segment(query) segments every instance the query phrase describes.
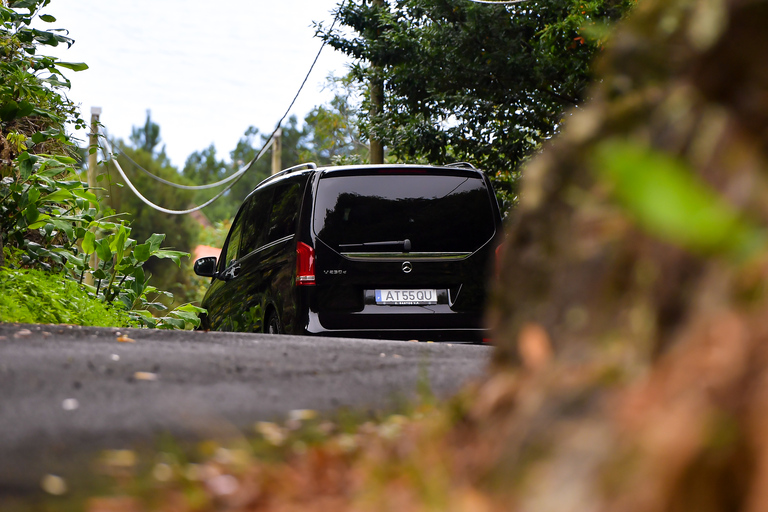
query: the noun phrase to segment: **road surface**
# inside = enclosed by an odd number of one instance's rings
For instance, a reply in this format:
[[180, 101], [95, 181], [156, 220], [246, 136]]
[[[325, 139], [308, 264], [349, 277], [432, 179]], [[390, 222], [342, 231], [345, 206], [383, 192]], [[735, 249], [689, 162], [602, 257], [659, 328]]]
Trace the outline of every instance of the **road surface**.
[[439, 397], [449, 396], [486, 369], [491, 348], [471, 345], [278, 336], [251, 334], [0, 324], [0, 494], [38, 488], [42, 475], [74, 473], [76, 465], [101, 450], [131, 448], [138, 443], [154, 443], [160, 433], [168, 432], [181, 439], [218, 437], [234, 430], [251, 431], [255, 421], [282, 420], [291, 410], [306, 409], [329, 412], [343, 408], [384, 410], [405, 399], [417, 398], [419, 383], [428, 381], [431, 391]]

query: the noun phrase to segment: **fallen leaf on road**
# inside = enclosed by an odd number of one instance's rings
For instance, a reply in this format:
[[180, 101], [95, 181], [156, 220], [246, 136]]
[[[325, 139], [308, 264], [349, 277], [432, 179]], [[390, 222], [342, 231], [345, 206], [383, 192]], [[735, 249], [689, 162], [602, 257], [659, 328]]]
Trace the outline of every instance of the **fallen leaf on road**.
[[27, 337], [31, 335], [32, 333], [33, 332], [28, 329], [24, 329], [20, 330], [14, 334], [14, 338], [18, 338]]
[[300, 421], [304, 421], [314, 419], [317, 415], [317, 411], [309, 409], [301, 409], [297, 410], [291, 410], [289, 413], [289, 420]]
[[70, 411], [75, 410], [79, 408], [79, 403], [77, 399], [71, 398], [69, 398], [62, 401], [62, 408], [65, 410]]
[[122, 335], [117, 337], [117, 341], [123, 343], [135, 343], [135, 340], [125, 335]]
[[134, 375], [134, 379], [138, 380], [149, 381], [156, 381], [158, 378], [157, 374], [149, 372], [135, 372]]

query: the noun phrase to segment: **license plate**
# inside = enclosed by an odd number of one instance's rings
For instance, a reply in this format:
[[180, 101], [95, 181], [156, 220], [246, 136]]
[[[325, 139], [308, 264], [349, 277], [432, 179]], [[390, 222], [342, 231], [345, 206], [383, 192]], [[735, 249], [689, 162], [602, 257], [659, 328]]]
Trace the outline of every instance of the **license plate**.
[[426, 305], [437, 304], [437, 293], [435, 289], [377, 289], [375, 292], [376, 303], [384, 305]]

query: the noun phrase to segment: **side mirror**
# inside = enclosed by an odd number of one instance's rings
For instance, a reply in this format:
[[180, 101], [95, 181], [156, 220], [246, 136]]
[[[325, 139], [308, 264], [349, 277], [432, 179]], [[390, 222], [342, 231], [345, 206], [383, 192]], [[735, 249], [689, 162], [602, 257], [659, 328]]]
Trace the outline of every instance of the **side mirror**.
[[201, 258], [195, 261], [194, 266], [194, 271], [196, 275], [204, 277], [215, 277], [216, 273], [216, 269], [217, 257], [212, 256]]

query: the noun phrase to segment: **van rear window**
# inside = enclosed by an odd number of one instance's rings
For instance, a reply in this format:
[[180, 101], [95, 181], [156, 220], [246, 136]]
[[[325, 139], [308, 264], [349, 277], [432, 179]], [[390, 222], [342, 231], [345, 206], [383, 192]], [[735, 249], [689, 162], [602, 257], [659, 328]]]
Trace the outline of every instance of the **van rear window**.
[[[474, 252], [495, 235], [495, 223], [490, 194], [482, 178], [465, 175], [409, 174], [372, 174], [368, 175], [327, 175], [319, 180], [314, 213], [314, 228], [317, 236], [336, 250], [360, 244], [410, 240], [412, 252]], [[382, 246], [381, 251], [394, 251], [399, 249]]]

